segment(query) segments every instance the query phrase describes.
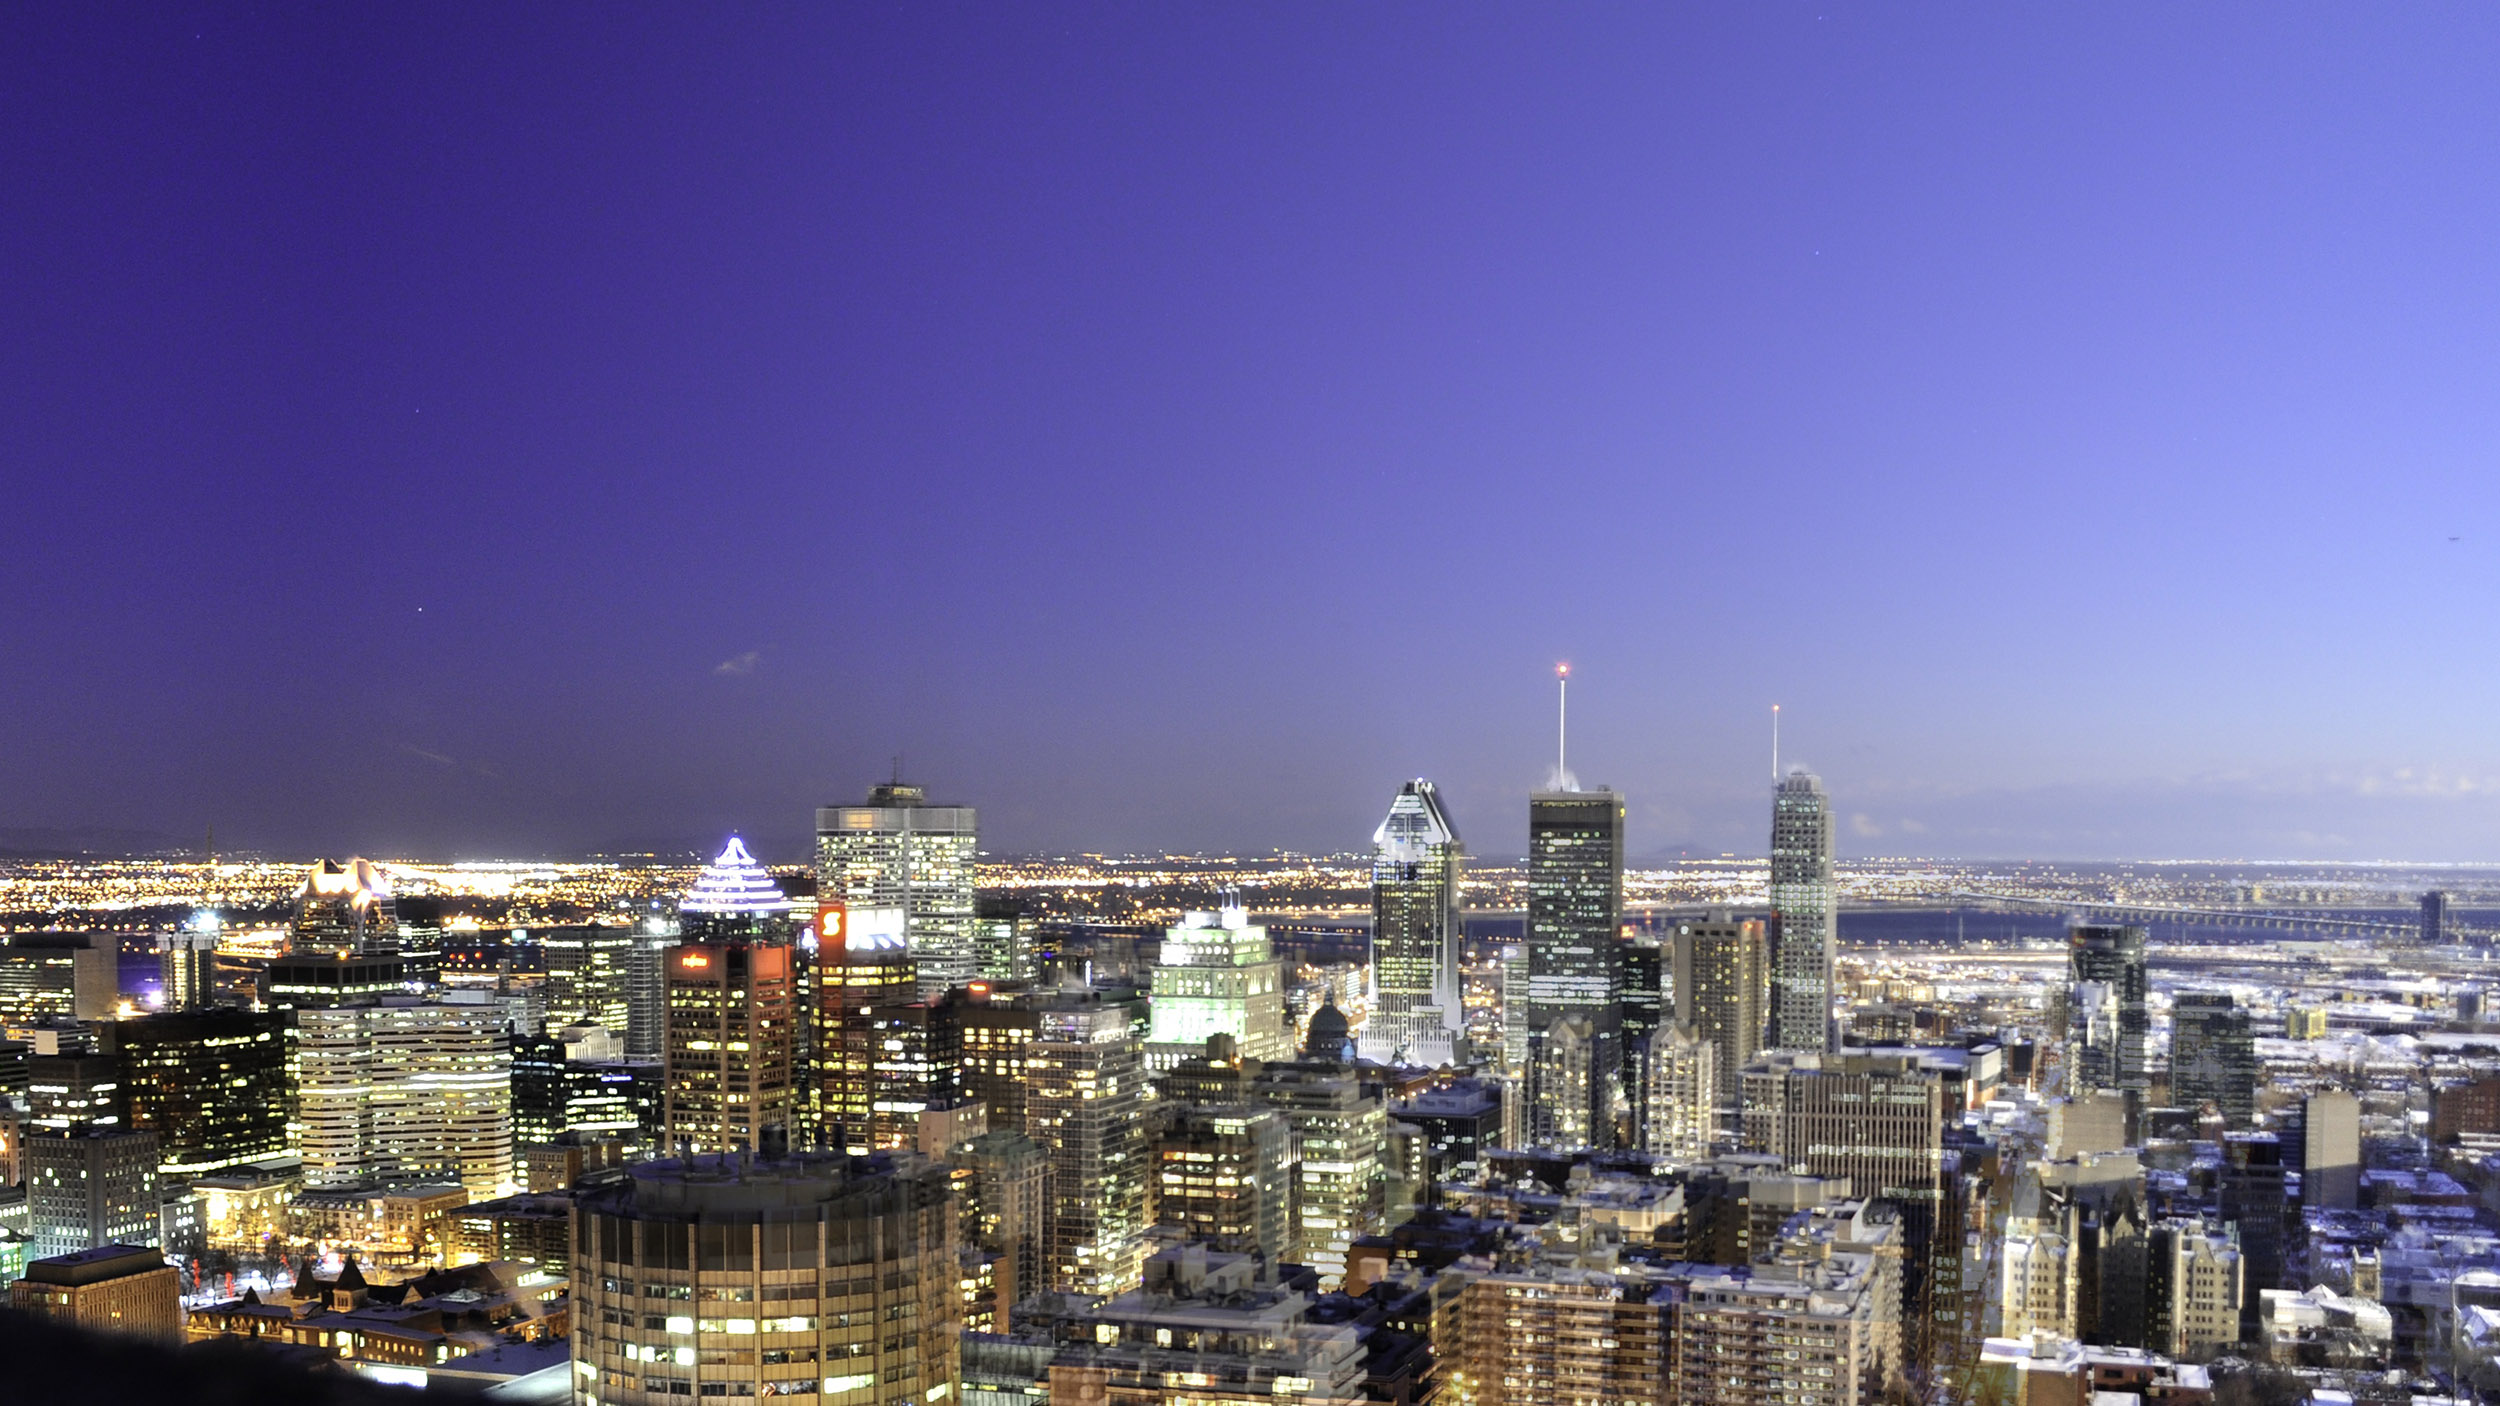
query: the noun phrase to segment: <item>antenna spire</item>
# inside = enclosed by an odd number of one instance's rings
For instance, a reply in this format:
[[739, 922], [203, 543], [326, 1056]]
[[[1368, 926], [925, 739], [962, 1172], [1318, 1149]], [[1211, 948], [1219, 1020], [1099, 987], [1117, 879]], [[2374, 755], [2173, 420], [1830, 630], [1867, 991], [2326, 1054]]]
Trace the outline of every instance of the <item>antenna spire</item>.
[[1775, 784], [1781, 779], [1779, 760], [1779, 737], [1780, 705], [1774, 703], [1772, 707], [1772, 771]]
[[1558, 726], [1557, 789], [1577, 789], [1570, 784], [1567, 766], [1567, 691], [1569, 666], [1567, 662], [1557, 663], [1558, 695]]

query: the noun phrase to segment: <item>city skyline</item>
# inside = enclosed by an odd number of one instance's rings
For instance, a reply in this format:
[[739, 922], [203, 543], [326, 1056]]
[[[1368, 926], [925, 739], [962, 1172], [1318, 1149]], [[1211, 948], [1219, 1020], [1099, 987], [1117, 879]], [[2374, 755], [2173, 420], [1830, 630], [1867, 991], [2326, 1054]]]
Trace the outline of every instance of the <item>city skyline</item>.
[[1385, 782], [1430, 775], [1482, 854], [1525, 851], [1516, 798], [1544, 773], [1550, 661], [1580, 666], [1576, 769], [1626, 795], [1633, 853], [1757, 846], [1764, 711], [1786, 705], [1792, 758], [1827, 779], [1842, 854], [2471, 859], [2500, 844], [2500, 673], [2472, 647], [2500, 574], [2487, 244], [2499, 102], [2475, 63], [2500, 20], [2480, 13], [2288, 14], [2170, 13], [1203, 14], [653, 16], [588, 24], [368, 12], [46, 13], [0, 59], [25, 143], [4, 158], [31, 214], [0, 233], [12, 343], [0, 435], [14, 500], [0, 531], [0, 707], [22, 744], [0, 752], [0, 826], [113, 826], [285, 852], [525, 853], [705, 846], [733, 827], [780, 853], [810, 807], [846, 802], [891, 765], [971, 806], [1002, 853], [1358, 846]]

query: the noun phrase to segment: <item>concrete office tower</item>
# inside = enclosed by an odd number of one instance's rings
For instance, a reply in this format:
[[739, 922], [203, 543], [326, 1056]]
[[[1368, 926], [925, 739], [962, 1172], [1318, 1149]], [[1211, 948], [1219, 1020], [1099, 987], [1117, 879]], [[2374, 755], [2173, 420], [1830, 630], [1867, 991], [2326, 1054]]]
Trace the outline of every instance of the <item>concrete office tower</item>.
[[110, 1021], [118, 1005], [118, 959], [113, 938], [100, 934], [42, 932], [0, 936], [0, 1025], [25, 1026], [55, 1020]]
[[2311, 1095], [2304, 1104], [2302, 1198], [2305, 1207], [2325, 1209], [2352, 1209], [2357, 1208], [2361, 1167], [2361, 1147], [2358, 1099], [2346, 1092], [2332, 1091]]
[[574, 1216], [572, 1355], [576, 1402], [595, 1400], [603, 1406], [680, 1406], [709, 1398], [750, 1401], [796, 1396], [834, 1406], [950, 1402], [956, 1388], [960, 1308], [957, 1222], [945, 1170], [914, 1159], [789, 1153], [777, 1139], [756, 1157], [672, 1159], [639, 1164], [620, 1179], [580, 1193]]
[[1112, 1295], [1135, 1288], [1143, 1259], [1148, 1210], [1147, 1163], [1141, 1106], [1146, 1086], [1143, 1055], [1129, 1002], [1107, 1001], [1090, 991], [1071, 991], [1036, 999], [1036, 1027], [1025, 1054], [1025, 1131], [1051, 1161], [1048, 1285], [1062, 1293]]
[[865, 1154], [875, 1145], [875, 1108], [881, 1045], [876, 1033], [881, 1012], [906, 1005], [917, 999], [917, 979], [906, 936], [905, 914], [899, 909], [845, 909], [837, 903], [819, 903], [820, 933], [810, 1016], [814, 1068], [810, 1077], [809, 1118], [815, 1140], [830, 1148]]
[[1236, 902], [1217, 912], [1185, 911], [1179, 924], [1167, 930], [1151, 980], [1151, 1027], [1145, 1052], [1150, 1072], [1161, 1072], [1204, 1052], [1210, 1035], [1231, 1036], [1242, 1057], [1264, 1061], [1291, 1057], [1291, 1035], [1284, 1009], [1282, 962], [1274, 955], [1266, 929], [1251, 923], [1246, 910]]
[[1601, 1105], [1593, 1086], [1598, 1083], [1595, 1030], [1586, 1014], [1574, 1013], [1557, 1018], [1538, 1032], [1532, 1046], [1525, 1125], [1528, 1144], [1538, 1148], [1577, 1149], [1597, 1146], [1602, 1141], [1600, 1128], [1592, 1121]]
[[216, 950], [221, 934], [217, 927], [186, 927], [160, 936], [158, 949], [163, 1011], [181, 1011], [215, 1005]]
[[2245, 1129], [2253, 1124], [2258, 1073], [2250, 1011], [2238, 1007], [2227, 992], [2184, 992], [2174, 1002], [2171, 1053], [2172, 1102], [2191, 1110], [2212, 1103], [2228, 1128]]
[[1151, 1144], [1157, 1226], [1224, 1253], [1254, 1254], [1269, 1264], [1285, 1262], [1290, 1256], [1292, 1220], [1292, 1134], [1284, 1114], [1257, 1105], [1187, 1105], [1176, 1111]]
[[626, 927], [570, 926], [538, 931], [546, 968], [546, 1026], [553, 1030], [587, 1023], [600, 1026], [625, 1038], [631, 1027], [630, 981], [636, 932]]
[[666, 954], [667, 1010], [663, 1087], [664, 1145], [704, 1154], [761, 1148], [768, 1130], [779, 1128], [785, 1139], [795, 1118], [798, 1082], [795, 1064], [795, 948], [756, 940], [683, 943]]
[[1377, 1062], [1433, 1068], [1460, 1063], [1468, 1057], [1461, 969], [1464, 848], [1431, 782], [1419, 779], [1404, 783], [1373, 838], [1371, 978], [1371, 1012], [1361, 1042], [1362, 1056]]
[[1250, 1081], [1250, 1100], [1282, 1113], [1293, 1135], [1295, 1228], [1291, 1260], [1319, 1269], [1325, 1287], [1334, 1287], [1344, 1273], [1353, 1240], [1385, 1229], [1387, 1120], [1385, 1102], [1376, 1090], [1367, 1090], [1353, 1065], [1327, 1060], [1304, 1060], [1266, 1065]]
[[2420, 898], [2420, 941], [2426, 945], [2436, 945], [2445, 942], [2449, 896], [2445, 891], [2432, 890]]
[[302, 955], [395, 957], [401, 951], [396, 905], [388, 882], [374, 865], [359, 857], [342, 862], [324, 860], [314, 865], [297, 895], [290, 930], [290, 950]]
[[1589, 1063], [1585, 1109], [1557, 1110], [1544, 1120], [1545, 1127], [1584, 1129], [1588, 1147], [1611, 1144], [1613, 1104], [1620, 1098], [1622, 966], [1620, 939], [1625, 803], [1613, 790], [1540, 792], [1531, 797], [1527, 927], [1530, 1105], [1545, 1102], [1532, 1077], [1539, 1063], [1535, 1048], [1546, 1031], [1560, 1020], [1577, 1015], [1588, 1025]]
[[909, 945], [918, 969], [919, 993], [929, 999], [981, 975], [974, 933], [978, 814], [972, 807], [930, 805], [922, 788], [896, 782], [874, 787], [865, 805], [823, 807], [817, 811], [817, 856], [820, 899], [843, 901], [855, 907], [896, 908], [906, 911]]
[[2076, 1094], [2110, 1088], [2141, 1094], [2149, 1088], [2147, 1049], [2150, 1027], [2147, 993], [2145, 928], [2134, 926], [2080, 924], [2070, 929], [2070, 1090]]
[[1710, 1157], [1720, 1127], [1716, 1044], [1688, 1025], [1676, 1024], [1656, 1032], [1651, 1043], [1644, 1149], [1677, 1163], [1697, 1163]]
[[35, 1256], [69, 1255], [113, 1244], [152, 1246], [160, 1243], [159, 1147], [154, 1133], [99, 1129], [69, 1133], [33, 1133], [24, 1138], [22, 1149], [26, 1180], [26, 1230]]
[[1817, 777], [1799, 768], [1779, 782], [1775, 791], [1770, 862], [1772, 1000], [1766, 1045], [1776, 1049], [1822, 1050], [1834, 1047], [1832, 1003], [1836, 950], [1836, 892], [1833, 875], [1833, 821], [1830, 801]]
[[112, 1244], [37, 1260], [27, 1263], [24, 1277], [12, 1285], [10, 1305], [16, 1311], [97, 1332], [178, 1344], [183, 1340], [183, 1312], [180, 1302], [180, 1271], [168, 1263], [160, 1250], [142, 1245]]
[[156, 1133], [163, 1173], [192, 1177], [283, 1153], [287, 1146], [287, 1049], [283, 1022], [278, 1014], [222, 1009], [163, 1013], [120, 1023], [118, 1031], [130, 1128]]
[[2240, 1342], [2246, 1273], [2239, 1246], [2228, 1230], [2193, 1219], [2158, 1223], [2149, 1232], [2148, 1345], [2153, 1351], [2184, 1359], [2220, 1351]]
[[510, 1193], [513, 1184], [510, 1051], [500, 1014], [493, 1006], [438, 1003], [400, 996], [354, 1005], [302, 1009], [295, 1012], [296, 1136], [307, 1187], [336, 1187], [377, 1180], [456, 1180], [480, 1201]]
[[1718, 1120], [1723, 1129], [1734, 1126], [1745, 1068], [1759, 1050], [1767, 991], [1765, 928], [1759, 920], [1738, 920], [1723, 912], [1679, 923], [1674, 933], [1672, 953], [1676, 1021], [1713, 1046]]

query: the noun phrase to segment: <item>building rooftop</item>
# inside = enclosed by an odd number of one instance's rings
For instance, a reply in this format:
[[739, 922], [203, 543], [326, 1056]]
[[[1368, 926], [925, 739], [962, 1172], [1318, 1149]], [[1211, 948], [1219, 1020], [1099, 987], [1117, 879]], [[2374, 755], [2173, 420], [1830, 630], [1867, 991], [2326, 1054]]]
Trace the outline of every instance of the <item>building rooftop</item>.
[[84, 1286], [169, 1267], [161, 1250], [120, 1244], [109, 1245], [32, 1261], [26, 1267], [24, 1278], [34, 1282], [66, 1287]]

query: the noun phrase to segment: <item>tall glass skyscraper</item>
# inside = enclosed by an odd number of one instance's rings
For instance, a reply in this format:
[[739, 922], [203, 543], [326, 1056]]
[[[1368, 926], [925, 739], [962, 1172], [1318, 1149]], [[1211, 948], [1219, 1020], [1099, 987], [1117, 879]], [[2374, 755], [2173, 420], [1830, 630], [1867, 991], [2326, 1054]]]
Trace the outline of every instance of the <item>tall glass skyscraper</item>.
[[1365, 1059], [1434, 1068], [1463, 1061], [1467, 1044], [1462, 996], [1460, 895], [1463, 882], [1464, 850], [1431, 782], [1419, 779], [1403, 785], [1374, 837], [1371, 1013], [1360, 1046]]
[[1770, 862], [1770, 884], [1773, 992], [1766, 1047], [1802, 1051], [1824, 1050], [1833, 1047], [1832, 997], [1836, 951], [1836, 907], [1833, 874], [1833, 824], [1829, 799], [1815, 775], [1800, 769], [1792, 770], [1775, 789]]
[[978, 978], [982, 969], [975, 939], [974, 907], [977, 813], [973, 807], [929, 805], [923, 788], [895, 782], [874, 787], [865, 805], [822, 807], [817, 812], [819, 897], [861, 908], [899, 908], [907, 913], [909, 947], [918, 968], [918, 994], [929, 1000]]
[[[1622, 968], [1620, 936], [1625, 807], [1622, 796], [1610, 790], [1537, 792], [1531, 796], [1527, 926], [1529, 969], [1529, 1138], [1539, 1146], [1606, 1145], [1611, 1141], [1612, 1105], [1620, 1087]], [[1575, 1015], [1587, 1021], [1587, 1031], [1573, 1034], [1588, 1041], [1587, 1078], [1572, 1080], [1573, 1106], [1565, 1106], [1536, 1088], [1540, 1040], [1558, 1022]]]
[[2077, 1094], [2103, 1088], [2143, 1092], [2149, 1088], [2148, 1047], [2150, 1023], [2146, 961], [2146, 930], [2139, 926], [2078, 924], [2070, 930], [2070, 1090]]

